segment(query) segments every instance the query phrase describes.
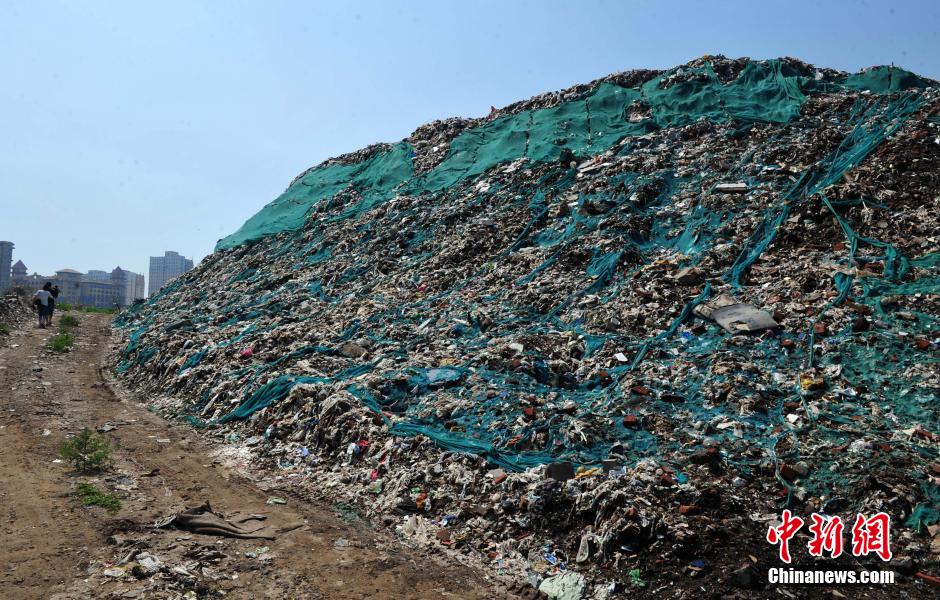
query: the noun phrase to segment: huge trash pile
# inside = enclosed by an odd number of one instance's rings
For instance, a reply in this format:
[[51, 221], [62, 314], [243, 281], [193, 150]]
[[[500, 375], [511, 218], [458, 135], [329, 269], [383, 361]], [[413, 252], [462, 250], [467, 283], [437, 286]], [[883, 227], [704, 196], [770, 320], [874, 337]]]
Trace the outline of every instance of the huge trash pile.
[[894, 550], [908, 573], [938, 571], [940, 483], [938, 328], [940, 281], [940, 104], [937, 83], [889, 66], [847, 74], [788, 59], [760, 61], [706, 57], [667, 71], [632, 71], [509, 106], [480, 119], [449, 119], [420, 127], [407, 139], [332, 159], [303, 173], [196, 268], [117, 320], [125, 339], [114, 365], [127, 381], [151, 391], [153, 405], [241, 449], [253, 464], [310, 495], [353, 504], [401, 534], [475, 557], [552, 595], [605, 597], [618, 590], [657, 592], [690, 579], [696, 586], [761, 585], [752, 573], [777, 555], [763, 537], [785, 507], [804, 516], [885, 512], [893, 517]]
[[14, 288], [0, 294], [0, 335], [4, 335], [9, 333], [14, 329], [27, 323], [31, 317], [31, 310], [27, 298], [27, 292], [20, 288]]

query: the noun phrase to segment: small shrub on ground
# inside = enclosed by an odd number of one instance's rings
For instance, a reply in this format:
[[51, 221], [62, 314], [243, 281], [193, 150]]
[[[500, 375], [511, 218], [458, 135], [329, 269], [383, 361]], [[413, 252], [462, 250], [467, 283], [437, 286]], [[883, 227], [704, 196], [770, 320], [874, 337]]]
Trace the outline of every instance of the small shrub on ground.
[[62, 331], [51, 338], [48, 344], [50, 349], [57, 352], [65, 352], [69, 350], [74, 343], [74, 337], [66, 331]]
[[9, 326], [5, 323], [0, 322], [0, 335], [4, 335], [9, 334], [10, 330]]
[[116, 312], [116, 309], [112, 308], [85, 307], [82, 307], [81, 311], [89, 313], [112, 314]]
[[110, 494], [104, 492], [92, 484], [82, 482], [78, 484], [75, 494], [83, 506], [98, 506], [106, 509], [108, 513], [113, 514], [119, 511], [121, 507], [121, 501], [117, 496]]
[[69, 311], [73, 309], [72, 305], [68, 303], [61, 302], [56, 304], [56, 308], [59, 310], [64, 311]]
[[77, 327], [79, 323], [78, 319], [75, 316], [68, 314], [62, 316], [59, 320], [59, 325], [60, 331], [66, 328], [72, 328]]
[[94, 473], [109, 469], [112, 464], [111, 457], [112, 449], [108, 439], [93, 433], [89, 428], [84, 428], [73, 438], [65, 441], [61, 446], [59, 452], [63, 459], [71, 463], [77, 472], [84, 473]]

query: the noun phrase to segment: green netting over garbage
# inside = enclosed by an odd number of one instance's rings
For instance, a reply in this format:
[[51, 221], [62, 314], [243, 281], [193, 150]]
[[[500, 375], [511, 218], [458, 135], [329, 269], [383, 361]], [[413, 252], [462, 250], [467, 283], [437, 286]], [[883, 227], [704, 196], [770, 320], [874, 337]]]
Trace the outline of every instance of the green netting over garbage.
[[[625, 137], [642, 135], [663, 128], [686, 125], [699, 120], [785, 123], [798, 114], [808, 93], [833, 92], [843, 88], [864, 89], [879, 93], [925, 87], [928, 82], [904, 70], [884, 66], [840, 80], [819, 80], [799, 72], [783, 60], [750, 62], [732, 82], [723, 83], [708, 64], [701, 68], [684, 67], [669, 71], [637, 88], [627, 88], [604, 82], [582, 98], [562, 102], [555, 106], [500, 116], [482, 125], [464, 131], [452, 141], [448, 155], [435, 169], [416, 178], [410, 161], [414, 153], [405, 141], [358, 164], [334, 163], [313, 169], [293, 183], [283, 194], [262, 209], [233, 234], [219, 241], [216, 249], [228, 249], [269, 235], [301, 228], [313, 207], [350, 187], [361, 196], [361, 201], [336, 211], [328, 218], [335, 220], [351, 217], [401, 193], [412, 194], [440, 191], [501, 164], [524, 158], [537, 162], [555, 161], [566, 151], [576, 155], [601, 153]], [[628, 111], [633, 105], [650, 109], [650, 118], [631, 119]]]
[[650, 123], [634, 123], [624, 118], [624, 113], [631, 104], [641, 98], [641, 92], [604, 83], [583, 100], [564, 102], [555, 107], [522, 112], [499, 117], [481, 126], [461, 133], [452, 143], [448, 157], [430, 173], [405, 186], [405, 192], [437, 191], [447, 188], [466, 178], [478, 175], [497, 165], [525, 157], [538, 162], [557, 160], [565, 149], [575, 153], [598, 152], [606, 149], [625, 136], [647, 134], [654, 125]]
[[391, 197], [391, 190], [412, 176], [409, 144], [401, 142], [385, 152], [378, 153], [361, 164], [344, 164], [336, 163], [312, 170], [296, 181], [280, 196], [247, 221], [239, 230], [219, 242], [217, 249], [231, 248], [252, 240], [256, 240], [268, 235], [297, 229], [302, 226], [311, 207], [321, 201], [325, 201], [350, 186], [362, 195], [362, 202], [355, 209], [362, 210], [373, 203]]
[[243, 419], [277, 401], [282, 399], [288, 395], [293, 387], [300, 384], [313, 383], [326, 383], [334, 381], [344, 381], [354, 378], [367, 372], [371, 369], [371, 365], [362, 365], [346, 369], [331, 377], [296, 377], [288, 375], [280, 376], [258, 388], [255, 392], [235, 409], [218, 420], [221, 424], [232, 420]]
[[[901, 126], [920, 105], [916, 97], [908, 94], [891, 100], [878, 98], [870, 102], [857, 100], [851, 111], [849, 122], [854, 128], [842, 141], [837, 149], [812, 169], [803, 172], [794, 184], [784, 193], [782, 200], [771, 207], [759, 226], [744, 245], [736, 261], [729, 271], [730, 280], [735, 286], [739, 285], [743, 273], [753, 264], [772, 241], [784, 220], [789, 216], [793, 201], [814, 196], [838, 180]], [[853, 232], [845, 230], [853, 250], [850, 258], [854, 258], [854, 251], [858, 242]], [[842, 220], [843, 230], [846, 224]]]
[[728, 84], [722, 84], [710, 66], [670, 73], [646, 83], [642, 88], [644, 101], [651, 106], [656, 124], [661, 127], [681, 126], [704, 118], [718, 122], [733, 120], [783, 123], [797, 115], [805, 99], [803, 88], [811, 85], [808, 78], [800, 75], [784, 62], [773, 60], [759, 63], [748, 63], [738, 77]]
[[[826, 464], [800, 485], [821, 496], [846, 478], [818, 448], [804, 445], [807, 433], [837, 449], [870, 437], [933, 458], [935, 453], [915, 439], [892, 440], [887, 432], [851, 429], [876, 406], [894, 428], [938, 430], [937, 391], [922, 384], [938, 360], [913, 346], [912, 337], [936, 340], [937, 320], [928, 310], [898, 310], [899, 298], [927, 296], [940, 289], [937, 254], [910, 256], [870, 231], [860, 234], [844, 214], [861, 205], [890, 219], [890, 206], [866, 197], [835, 198], [829, 190], [865, 161], [919, 110], [922, 79], [897, 69], [876, 69], [854, 76], [817, 79], [780, 60], [749, 64], [726, 83], [708, 66], [672, 70], [632, 90], [608, 83], [557, 105], [498, 117], [455, 137], [445, 160], [424, 175], [413, 176], [411, 148], [404, 142], [357, 165], [336, 163], [311, 171], [220, 246], [232, 260], [225, 274], [226, 301], [177, 319], [158, 298], [120, 318], [129, 335], [120, 370], [175, 374], [168, 391], [208, 388], [192, 397], [189, 415], [198, 424], [256, 423], [276, 412], [299, 384], [321, 384], [350, 393], [394, 436], [427, 438], [448, 451], [473, 454], [512, 470], [562, 460], [593, 466], [614, 455], [632, 461], [694, 450], [664, 441], [668, 436], [623, 420], [636, 406], [734, 449], [747, 440], [767, 453], [729, 452], [725, 460], [743, 474], [756, 473], [765, 455], [777, 462], [811, 460]], [[823, 215], [847, 251], [833, 255], [821, 282], [793, 295], [817, 294], [820, 309], [776, 336], [735, 336], [695, 315], [695, 308], [713, 299], [715, 289], [762, 302], [755, 281], [778, 286], [777, 275], [759, 271], [794, 215]], [[719, 161], [708, 148], [698, 169], [683, 167], [675, 156], [652, 167], [629, 160], [610, 178], [596, 174], [647, 143], [682, 146], [671, 127], [730, 122], [720, 143], [763, 129], [732, 161]], [[694, 267], [716, 259], [720, 247], [727, 257], [701, 286], [684, 288], [635, 322], [621, 314], [593, 317], [591, 309], [646, 291], [636, 282], [670, 277], [674, 267]], [[763, 150], [806, 146], [810, 137], [799, 113], [810, 96], [861, 88], [870, 91], [826, 104], [827, 142], [799, 163]], [[817, 336], [813, 326], [847, 303], [871, 311], [873, 331], [844, 328]], [[481, 207], [477, 231], [444, 245], [456, 222]], [[383, 359], [350, 359], [339, 349], [354, 339]], [[819, 396], [798, 374], [808, 371], [832, 394], [821, 409], [812, 406]], [[210, 332], [181, 351], [165, 349], [157, 341]], [[741, 181], [748, 194], [711, 194], [718, 181]], [[496, 226], [507, 231], [499, 246], [479, 248]], [[398, 194], [420, 196], [373, 212], [365, 212]], [[806, 408], [798, 424], [787, 422], [786, 403]], [[430, 361], [422, 351], [443, 338], [447, 350]], [[449, 251], [457, 267], [423, 269]], [[601, 369], [576, 367], [595, 355], [606, 357]], [[919, 525], [937, 515], [924, 508], [910, 518]], [[475, 252], [487, 258], [465, 267], [461, 256]], [[924, 488], [923, 497], [938, 505], [936, 488]], [[871, 391], [863, 404], [854, 388]], [[781, 340], [793, 342], [792, 351], [781, 351]], [[333, 198], [351, 185], [356, 193]], [[572, 169], [566, 150], [581, 164]], [[501, 268], [508, 276], [493, 283]]]
[[178, 373], [181, 374], [187, 370], [194, 367], [199, 364], [199, 363], [207, 353], [207, 349], [203, 348], [189, 357], [178, 370]]
[[931, 82], [912, 73], [895, 67], [887, 66], [877, 66], [862, 72], [848, 76], [842, 83], [846, 88], [862, 91], [868, 91], [876, 93], [885, 93], [916, 89], [922, 89], [932, 86]]

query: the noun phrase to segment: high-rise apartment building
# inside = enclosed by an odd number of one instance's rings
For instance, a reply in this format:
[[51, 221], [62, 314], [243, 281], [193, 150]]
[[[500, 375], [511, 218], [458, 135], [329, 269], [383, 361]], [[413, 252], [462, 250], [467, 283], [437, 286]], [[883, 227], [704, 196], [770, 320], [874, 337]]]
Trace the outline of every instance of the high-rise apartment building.
[[113, 289], [113, 303], [123, 306], [131, 304], [138, 298], [144, 298], [144, 276], [121, 268], [117, 267], [109, 274], [109, 280]]
[[4, 292], [11, 286], [12, 266], [12, 255], [14, 244], [8, 241], [0, 241], [0, 293]]
[[193, 261], [173, 251], [166, 251], [163, 257], [150, 257], [149, 282], [148, 295], [151, 296], [157, 292], [165, 285], [177, 277], [193, 268]]
[[129, 304], [136, 300], [146, 298], [145, 279], [143, 274], [132, 273], [132, 284], [133, 290], [129, 299]]

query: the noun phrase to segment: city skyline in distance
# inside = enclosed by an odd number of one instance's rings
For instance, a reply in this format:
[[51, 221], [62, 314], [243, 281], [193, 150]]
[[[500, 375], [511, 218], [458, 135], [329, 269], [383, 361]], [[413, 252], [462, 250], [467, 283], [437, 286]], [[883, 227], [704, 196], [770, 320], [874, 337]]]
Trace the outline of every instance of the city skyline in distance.
[[[11, 287], [41, 285], [46, 281], [54, 282], [61, 273], [79, 274], [86, 280], [106, 281], [114, 270], [120, 270], [135, 276], [142, 278], [144, 294], [138, 297], [146, 298], [176, 277], [194, 268], [199, 263], [173, 250], [165, 250], [162, 256], [150, 256], [148, 260], [148, 269], [137, 271], [118, 264], [110, 270], [96, 268], [76, 269], [71, 265], [64, 265], [49, 271], [41, 271], [33, 268], [26, 257], [20, 255], [16, 250], [16, 242], [11, 240], [0, 240], [0, 292]], [[155, 262], [165, 266], [155, 269]], [[154, 286], [153, 280], [159, 282]]]

